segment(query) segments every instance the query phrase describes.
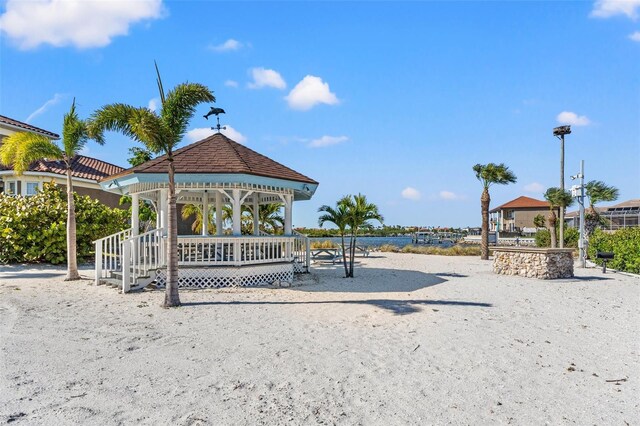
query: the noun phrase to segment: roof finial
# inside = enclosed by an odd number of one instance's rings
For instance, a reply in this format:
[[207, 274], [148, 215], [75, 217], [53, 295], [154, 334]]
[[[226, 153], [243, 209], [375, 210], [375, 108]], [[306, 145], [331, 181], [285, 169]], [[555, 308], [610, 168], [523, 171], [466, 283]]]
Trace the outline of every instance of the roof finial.
[[218, 134], [222, 130], [226, 130], [226, 126], [221, 126], [219, 120], [219, 114], [225, 114], [225, 113], [224, 109], [215, 107], [211, 107], [210, 111], [206, 114], [205, 113], [204, 118], [208, 120], [209, 115], [215, 115], [217, 120], [217, 125], [213, 127], [210, 128], [213, 130], [217, 130]]

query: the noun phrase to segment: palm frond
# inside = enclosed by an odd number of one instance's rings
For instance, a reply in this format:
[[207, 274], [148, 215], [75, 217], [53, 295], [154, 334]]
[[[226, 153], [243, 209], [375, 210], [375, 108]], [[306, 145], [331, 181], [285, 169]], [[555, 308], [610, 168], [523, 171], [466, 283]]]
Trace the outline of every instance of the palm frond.
[[172, 137], [172, 143], [175, 145], [180, 141], [186, 132], [189, 121], [193, 116], [198, 105], [205, 102], [215, 102], [215, 98], [211, 90], [202, 84], [194, 83], [183, 83], [176, 86], [168, 92], [165, 100], [162, 106], [161, 117], [166, 127], [170, 130]]
[[489, 163], [485, 165], [479, 164], [474, 165], [473, 168], [477, 179], [482, 182], [483, 186], [488, 189], [493, 184], [505, 185], [509, 183], [514, 183], [518, 180], [513, 172], [503, 163], [497, 164], [493, 163]]
[[5, 139], [0, 147], [0, 162], [5, 165], [13, 168], [16, 174], [20, 175], [28, 169], [29, 165], [35, 161], [46, 158], [49, 159], [62, 159], [64, 155], [63, 151], [53, 142], [45, 136], [32, 133], [22, 132], [18, 132]]
[[119, 132], [132, 139], [143, 144], [153, 152], [158, 153], [165, 151], [167, 145], [168, 131], [158, 116], [154, 113], [146, 108], [138, 108], [128, 105], [120, 103], [115, 103], [103, 107], [96, 111], [92, 116], [89, 127], [89, 133], [93, 135], [100, 134], [105, 131], [114, 131]]
[[619, 195], [619, 191], [616, 187], [607, 185], [607, 184], [601, 181], [594, 180], [589, 182], [585, 186], [586, 194], [589, 198], [590, 202], [590, 207], [593, 209], [596, 204], [603, 201], [613, 201], [617, 200]]

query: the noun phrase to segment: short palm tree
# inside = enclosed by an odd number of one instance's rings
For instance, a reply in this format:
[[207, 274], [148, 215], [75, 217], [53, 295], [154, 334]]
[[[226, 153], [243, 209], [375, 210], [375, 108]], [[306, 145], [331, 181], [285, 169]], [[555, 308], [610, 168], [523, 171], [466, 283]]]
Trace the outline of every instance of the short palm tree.
[[[548, 218], [551, 245], [552, 249], [557, 247], [557, 242], [556, 229], [557, 221], [556, 210], [563, 209], [572, 205], [574, 201], [569, 191], [565, 190], [564, 191], [556, 187], [548, 188], [543, 197], [549, 202], [550, 212]], [[564, 224], [559, 224], [559, 226], [564, 226]]]
[[619, 192], [616, 187], [610, 186], [601, 181], [594, 180], [589, 182], [585, 186], [586, 195], [589, 197], [589, 210], [585, 216], [585, 232], [587, 236], [591, 235], [595, 230], [603, 221], [595, 207], [596, 204], [603, 201], [608, 202], [618, 200]]
[[[186, 220], [193, 216], [195, 216], [194, 222], [193, 222], [191, 227], [192, 231], [198, 234], [202, 232], [203, 218], [202, 207], [194, 204], [184, 204], [181, 209], [181, 215], [182, 219]], [[213, 217], [215, 206], [209, 206], [208, 209], [208, 233], [213, 235], [216, 231], [216, 227], [213, 221]]]
[[319, 227], [322, 227], [326, 223], [333, 223], [337, 228], [341, 239], [341, 243], [343, 259], [343, 263], [345, 271], [345, 278], [350, 276], [349, 271], [349, 267], [346, 256], [345, 236], [349, 225], [349, 210], [350, 196], [346, 196], [337, 201], [335, 208], [327, 205], [322, 205], [318, 210], [319, 213], [323, 213], [318, 220]]
[[[279, 230], [284, 228], [284, 218], [281, 214], [282, 203], [270, 203], [268, 204], [263, 204], [259, 205], [258, 213], [260, 228], [261, 231], [273, 234], [277, 234]], [[251, 210], [251, 214], [253, 214], [252, 209]]]
[[156, 154], [163, 153], [168, 161], [168, 218], [167, 241], [167, 281], [163, 307], [174, 307], [180, 305], [178, 289], [177, 226], [177, 216], [175, 182], [175, 167], [173, 161], [173, 153], [185, 134], [190, 120], [193, 116], [198, 105], [207, 102], [215, 102], [215, 98], [211, 90], [202, 84], [194, 83], [181, 83], [165, 94], [159, 71], [156, 64], [157, 84], [162, 105], [159, 114], [145, 107], [135, 107], [120, 103], [107, 105], [96, 111], [92, 117], [91, 128], [93, 132], [100, 133], [106, 130], [119, 132], [143, 144], [147, 149]]
[[[74, 98], [69, 112], [64, 116], [61, 147], [45, 136], [27, 132], [18, 132], [6, 138], [0, 148], [0, 163], [13, 167], [16, 174], [20, 175], [27, 170], [31, 163], [41, 159], [58, 160], [62, 161], [66, 169], [67, 185], [67, 271], [66, 280], [76, 280], [81, 279], [77, 265], [76, 219], [72, 175], [72, 164], [73, 160], [90, 140], [87, 123], [79, 118], [76, 112]], [[95, 139], [99, 144], [103, 144], [103, 140], [100, 136]]]
[[505, 185], [509, 183], [514, 183], [518, 180], [513, 172], [503, 163], [499, 164], [490, 163], [485, 165], [477, 164], [473, 167], [476, 177], [483, 185], [483, 191], [481, 197], [481, 212], [482, 216], [481, 239], [481, 259], [486, 260], [489, 258], [488, 242], [489, 224], [489, 215], [490, 197], [489, 190], [490, 186], [494, 184]]
[[379, 212], [378, 207], [374, 204], [368, 202], [365, 195], [359, 194], [349, 198], [349, 202], [347, 204], [349, 215], [349, 224], [351, 231], [350, 254], [350, 258], [349, 277], [354, 277], [354, 266], [357, 235], [359, 230], [365, 228], [370, 228], [371, 226], [370, 220], [375, 220], [381, 223], [384, 221], [383, 217]]

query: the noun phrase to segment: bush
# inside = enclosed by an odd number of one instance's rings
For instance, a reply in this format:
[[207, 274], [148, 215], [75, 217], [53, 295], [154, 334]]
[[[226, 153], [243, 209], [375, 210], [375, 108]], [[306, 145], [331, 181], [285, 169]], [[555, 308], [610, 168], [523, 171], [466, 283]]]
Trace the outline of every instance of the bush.
[[338, 248], [339, 244], [334, 242], [330, 240], [325, 240], [323, 241], [312, 241], [310, 247], [313, 249], [325, 249]]
[[384, 251], [408, 253], [433, 255], [454, 256], [479, 256], [481, 248], [477, 245], [457, 245], [449, 247], [410, 245], [405, 246], [401, 249], [392, 245], [380, 246], [380, 251]]
[[[66, 262], [66, 228], [67, 212], [66, 191], [53, 184], [45, 184], [42, 190], [30, 197], [0, 195], [0, 263], [19, 262], [48, 262], [54, 264]], [[77, 238], [77, 254], [79, 259], [87, 258], [92, 255], [94, 247], [92, 241], [125, 229], [128, 225], [128, 216], [126, 212], [118, 209], [112, 209], [89, 197], [75, 195]]]
[[640, 271], [640, 228], [627, 228], [618, 230], [613, 233], [606, 233], [600, 229], [596, 229], [589, 239], [589, 243], [588, 252], [590, 259], [594, 260], [597, 264], [601, 265], [602, 261], [596, 258], [597, 251], [614, 252], [614, 259], [607, 262], [607, 265], [614, 269], [638, 274]]
[[[565, 228], [564, 233], [564, 248], [577, 248], [579, 239], [579, 230], [575, 228]], [[551, 244], [550, 239], [550, 233], [548, 229], [544, 229], [536, 232], [535, 237], [535, 242], [537, 247], [550, 247]]]

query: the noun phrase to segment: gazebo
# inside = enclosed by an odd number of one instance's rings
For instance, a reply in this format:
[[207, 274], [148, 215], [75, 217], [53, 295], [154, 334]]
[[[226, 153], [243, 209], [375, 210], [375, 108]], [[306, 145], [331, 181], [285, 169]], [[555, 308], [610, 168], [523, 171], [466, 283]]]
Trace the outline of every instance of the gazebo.
[[[278, 281], [292, 281], [294, 273], [309, 272], [309, 238], [292, 230], [293, 201], [310, 200], [319, 183], [218, 133], [173, 152], [178, 209], [183, 204], [195, 204], [205, 213], [201, 235], [178, 235], [179, 286], [190, 288], [263, 285]], [[168, 161], [165, 155], [101, 180], [101, 186], [106, 191], [132, 197], [131, 229], [95, 241], [95, 282], [117, 284], [125, 292], [144, 287], [153, 282], [160, 288], [166, 283], [166, 241], [168, 210]], [[280, 203], [284, 206], [284, 235], [269, 235], [259, 230], [259, 204]], [[157, 215], [156, 229], [144, 233], [139, 232], [139, 200], [148, 200], [156, 207]], [[241, 210], [243, 205], [249, 205], [253, 214], [253, 235], [242, 235]], [[231, 235], [223, 235], [223, 208], [226, 204], [232, 209]], [[215, 235], [208, 235], [208, 211], [215, 205]]]

